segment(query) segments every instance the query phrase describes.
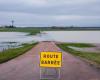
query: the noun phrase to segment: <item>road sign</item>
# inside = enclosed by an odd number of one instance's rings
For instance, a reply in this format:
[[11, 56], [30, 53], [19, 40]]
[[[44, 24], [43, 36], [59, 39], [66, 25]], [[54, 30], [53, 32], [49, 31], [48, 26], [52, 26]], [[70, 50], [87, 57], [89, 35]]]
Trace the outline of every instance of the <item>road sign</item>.
[[60, 68], [62, 63], [62, 53], [60, 52], [41, 52], [40, 57], [40, 67], [49, 67]]

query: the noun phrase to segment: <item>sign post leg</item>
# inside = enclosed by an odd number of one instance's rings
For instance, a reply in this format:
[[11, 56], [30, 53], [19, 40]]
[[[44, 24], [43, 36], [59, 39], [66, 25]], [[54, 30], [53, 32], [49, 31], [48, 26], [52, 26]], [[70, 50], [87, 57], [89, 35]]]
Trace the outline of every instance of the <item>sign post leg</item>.
[[49, 80], [60, 80], [60, 68], [40, 68], [40, 80], [46, 79]]

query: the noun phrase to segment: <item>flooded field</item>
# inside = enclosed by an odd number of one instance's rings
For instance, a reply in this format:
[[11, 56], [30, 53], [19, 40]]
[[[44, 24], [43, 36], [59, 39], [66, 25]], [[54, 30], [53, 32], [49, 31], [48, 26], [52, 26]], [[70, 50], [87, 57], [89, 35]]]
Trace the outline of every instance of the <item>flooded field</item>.
[[29, 36], [28, 33], [14, 32], [0, 32], [0, 51], [11, 48], [21, 47], [19, 46], [23, 43], [28, 43], [32, 41], [33, 40], [32, 36]]
[[45, 31], [41, 32], [41, 34], [38, 34], [34, 36], [30, 35], [27, 34], [29, 33], [17, 32], [0, 32], [0, 51], [4, 50], [5, 49], [19, 47], [20, 45], [20, 44], [24, 43], [28, 43], [34, 41], [53, 41], [66, 42], [81, 43], [100, 43], [100, 31]]
[[64, 42], [73, 42], [77, 43], [75, 42], [82, 43], [100, 43], [100, 31], [44, 31], [44, 33], [48, 34], [49, 38], [50, 38], [55, 41]]

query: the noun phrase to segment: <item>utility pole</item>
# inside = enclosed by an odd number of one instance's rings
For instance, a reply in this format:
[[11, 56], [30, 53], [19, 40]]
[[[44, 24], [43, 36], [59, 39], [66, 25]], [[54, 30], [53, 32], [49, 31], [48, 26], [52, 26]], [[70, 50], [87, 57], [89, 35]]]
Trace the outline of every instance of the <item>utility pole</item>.
[[11, 23], [12, 23], [11, 27], [14, 27], [14, 20], [12, 20]]

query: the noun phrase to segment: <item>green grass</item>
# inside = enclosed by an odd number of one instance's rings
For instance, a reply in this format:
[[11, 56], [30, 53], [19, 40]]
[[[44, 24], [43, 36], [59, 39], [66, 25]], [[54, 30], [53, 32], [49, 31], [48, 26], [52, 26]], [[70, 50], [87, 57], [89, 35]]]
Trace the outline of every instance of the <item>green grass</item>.
[[66, 46], [70, 46], [83, 48], [90, 47], [96, 47], [94, 45], [86, 43], [65, 43], [61, 45]]
[[34, 43], [32, 44], [23, 44], [23, 46], [19, 48], [9, 49], [2, 52], [0, 52], [0, 63], [2, 63], [12, 59], [19, 56], [20, 55], [24, 54], [25, 52], [29, 50], [38, 43]]
[[38, 33], [40, 33], [40, 31], [95, 31], [93, 30], [88, 30], [84, 29], [86, 30], [82, 29], [83, 30], [79, 29], [67, 29], [59, 28], [45, 27], [25, 27], [27, 28], [23, 27], [25, 28], [19, 27], [15, 27], [17, 28], [0, 28], [0, 32], [28, 32], [30, 36], [31, 35], [34, 35]]
[[86, 52], [78, 51], [68, 47], [69, 46], [82, 47], [80, 48], [84, 47], [82, 48], [88, 47], [92, 47], [94, 46], [90, 44], [76, 43], [67, 43], [63, 44], [57, 44], [59, 47], [65, 51], [70, 53], [76, 56], [78, 56], [86, 59], [96, 63], [99, 64], [100, 64], [100, 54], [95, 52]]
[[41, 30], [34, 28], [0, 28], [0, 32], [28, 32], [30, 36], [31, 35], [34, 35], [41, 32], [39, 31]]

